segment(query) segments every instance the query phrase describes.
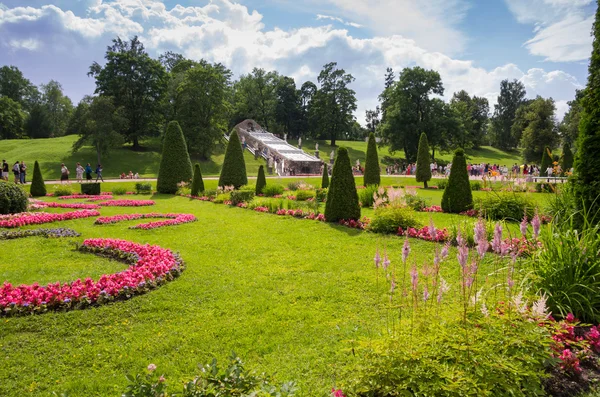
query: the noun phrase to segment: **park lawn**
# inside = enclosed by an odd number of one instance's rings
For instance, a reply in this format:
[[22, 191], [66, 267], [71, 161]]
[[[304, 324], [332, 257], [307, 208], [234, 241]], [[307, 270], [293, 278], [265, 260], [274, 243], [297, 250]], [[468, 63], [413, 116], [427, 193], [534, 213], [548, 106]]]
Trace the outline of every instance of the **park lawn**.
[[[372, 259], [376, 248], [385, 245], [393, 266], [400, 265], [403, 238], [383, 236], [320, 222], [283, 217], [172, 196], [155, 195], [156, 206], [136, 208], [102, 207], [102, 215], [144, 212], [175, 212], [196, 214], [198, 222], [148, 231], [126, 229], [137, 221], [95, 227], [93, 218], [57, 223], [51, 226], [70, 227], [83, 234], [79, 238], [46, 240], [35, 238], [1, 243], [8, 248], [0, 251], [0, 268], [1, 277], [14, 284], [89, 276], [118, 270], [119, 264], [72, 251], [72, 242], [94, 237], [121, 238], [141, 243], [157, 244], [180, 253], [188, 266], [180, 278], [150, 293], [125, 301], [86, 310], [2, 319], [0, 330], [0, 352], [4, 360], [0, 370], [0, 395], [46, 396], [54, 392], [68, 392], [70, 396], [118, 396], [124, 390], [126, 374], [141, 372], [152, 362], [172, 385], [191, 379], [198, 371], [197, 366], [216, 357], [222, 361], [234, 350], [245, 360], [250, 368], [274, 374], [278, 381], [294, 380], [299, 383], [301, 396], [324, 396], [334, 386], [343, 385], [351, 368], [353, 341], [378, 337], [389, 323], [387, 286], [381, 278], [377, 283]], [[459, 275], [455, 252], [452, 248], [449, 262], [443, 264], [442, 273], [452, 286], [447, 299], [451, 303], [457, 300]], [[419, 266], [432, 261], [435, 244], [411, 239], [411, 260]], [[492, 259], [486, 259], [482, 276], [490, 273]], [[430, 214], [436, 221], [446, 214]]]

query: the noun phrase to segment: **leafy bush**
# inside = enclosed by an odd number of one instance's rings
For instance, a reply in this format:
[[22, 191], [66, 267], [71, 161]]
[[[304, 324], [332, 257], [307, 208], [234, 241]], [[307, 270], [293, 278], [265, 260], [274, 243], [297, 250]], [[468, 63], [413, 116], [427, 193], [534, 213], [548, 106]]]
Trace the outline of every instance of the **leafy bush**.
[[347, 149], [341, 146], [338, 150], [333, 169], [332, 176], [325, 208], [325, 217], [328, 222], [337, 222], [340, 220], [358, 220], [361, 214], [358, 199], [355, 182]]
[[[80, 183], [81, 189], [81, 193], [87, 195], [100, 195], [101, 193], [101, 184], [99, 183], [82, 183], [81, 185]], [[55, 195], [57, 195], [56, 192]]]
[[371, 132], [369, 135], [366, 156], [364, 174], [364, 186], [366, 187], [372, 185], [380, 185], [380, 174], [381, 174], [378, 157], [375, 135]]
[[430, 157], [428, 141], [426, 133], [421, 133], [420, 140], [419, 140], [417, 157], [416, 182], [423, 182], [424, 188], [428, 188], [428, 181], [431, 180], [432, 176], [430, 165], [431, 158]]
[[446, 180], [439, 180], [438, 179], [437, 184], [438, 189], [443, 190], [448, 186], [448, 181]]
[[566, 142], [563, 146], [563, 150], [562, 159], [561, 165], [563, 172], [570, 172], [570, 170], [573, 166], [574, 160], [573, 152], [571, 150], [570, 144]]
[[471, 190], [474, 191], [480, 191], [481, 189], [481, 183], [477, 181], [472, 181], [471, 183], [470, 181]]
[[535, 188], [536, 192], [539, 193], [555, 193], [557, 188], [557, 184], [555, 183], [536, 183]]
[[419, 195], [413, 195], [409, 194], [404, 196], [405, 201], [407, 206], [411, 208], [416, 211], [421, 211], [425, 208], [428, 207], [428, 200], [422, 197], [417, 196]]
[[215, 189], [206, 189], [203, 193], [204, 196], [209, 197], [215, 197], [217, 195], [218, 191]]
[[234, 130], [231, 134], [229, 139], [221, 172], [218, 184], [218, 186], [233, 186], [237, 189], [247, 184], [248, 182], [246, 171], [245, 161], [243, 155], [243, 150], [236, 130]]
[[457, 149], [453, 158], [451, 172], [448, 181], [448, 185], [444, 191], [441, 204], [443, 211], [449, 213], [459, 213], [467, 210], [473, 208], [473, 201], [471, 188], [463, 149]]
[[322, 189], [317, 189], [315, 193], [315, 197], [318, 202], [323, 202], [326, 200], [328, 192], [328, 189], [326, 188], [320, 188]]
[[35, 161], [34, 166], [32, 181], [30, 191], [31, 196], [36, 197], [41, 197], [45, 196], [47, 192], [46, 188], [40, 168], [38, 161]]
[[63, 196], [67, 196], [75, 194], [69, 185], [56, 185], [54, 189], [54, 196], [58, 197]]
[[127, 191], [127, 188], [123, 187], [116, 187], [112, 189], [113, 196], [114, 195], [126, 195]]
[[525, 213], [530, 220], [534, 215], [535, 206], [531, 199], [526, 194], [506, 193], [494, 193], [488, 193], [485, 198], [480, 201], [480, 210], [487, 218], [495, 220], [505, 220], [520, 221]]
[[255, 193], [256, 195], [264, 193], [263, 192], [263, 190], [266, 185], [266, 179], [263, 165], [261, 165], [258, 171], [258, 175], [256, 183]]
[[230, 201], [231, 199], [231, 193], [219, 193], [221, 194], [217, 194], [214, 200], [214, 203], [221, 204], [222, 204], [226, 201]]
[[255, 194], [253, 190], [238, 190], [236, 191], [232, 191], [230, 194], [230, 198], [232, 202], [232, 205], [236, 205], [243, 202], [247, 202], [251, 201], [254, 197]]
[[135, 184], [135, 190], [137, 194], [151, 194], [152, 192], [152, 187], [151, 183], [145, 182], [139, 182]]
[[395, 234], [397, 233], [399, 227], [406, 229], [410, 227], [413, 228], [419, 228], [421, 227], [420, 223], [416, 220], [414, 212], [412, 209], [399, 207], [382, 207], [375, 210], [374, 216], [369, 226], [369, 230], [370, 230], [376, 233]]
[[272, 197], [278, 195], [282, 195], [284, 191], [284, 187], [280, 185], [276, 184], [267, 184], [263, 189], [263, 194], [267, 197]]
[[27, 210], [28, 202], [27, 194], [18, 186], [14, 184], [2, 181], [0, 184], [0, 214], [10, 214], [23, 212]]
[[545, 212], [553, 218], [553, 222], [558, 223], [570, 222], [575, 217], [578, 221], [579, 217], [577, 215], [578, 211], [578, 207], [572, 183], [566, 183], [561, 188], [559, 194], [549, 195], [549, 198], [545, 207]]
[[374, 200], [374, 196], [378, 190], [378, 185], [369, 185], [364, 188], [358, 190], [358, 196], [361, 207], [366, 208], [373, 207]]
[[196, 163], [194, 167], [194, 171], [192, 183], [191, 188], [191, 196], [197, 197], [200, 193], [204, 191], [204, 184], [200, 167], [200, 164]]
[[552, 159], [550, 150], [547, 146], [544, 150], [541, 161], [540, 172], [541, 175], [547, 175], [546, 173], [546, 169], [551, 166], [552, 166]]
[[329, 185], [328, 165], [324, 164], [323, 167], [323, 172], [322, 176], [321, 187], [322, 189], [326, 189], [330, 186]]
[[315, 197], [315, 191], [305, 190], [298, 190], [296, 193], [296, 199], [299, 201], [305, 201], [309, 199], [314, 199]]
[[188, 152], [187, 145], [182, 131], [177, 121], [172, 121], [168, 124], [164, 139], [162, 154], [157, 182], [157, 192], [165, 194], [175, 194], [178, 190], [178, 184], [181, 182], [189, 182], [193, 177], [192, 164]]
[[303, 181], [292, 181], [287, 184], [287, 189], [291, 191], [295, 191], [301, 188], [302, 185], [306, 183]]

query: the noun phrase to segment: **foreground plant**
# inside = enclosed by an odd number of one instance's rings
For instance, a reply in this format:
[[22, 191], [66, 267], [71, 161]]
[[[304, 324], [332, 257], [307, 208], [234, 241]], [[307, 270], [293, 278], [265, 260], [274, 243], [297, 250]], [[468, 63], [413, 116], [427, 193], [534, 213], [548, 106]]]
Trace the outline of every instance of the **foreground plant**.
[[21, 213], [13, 215], [8, 215], [0, 216], [0, 227], [9, 228], [14, 228], [29, 225], [35, 225], [75, 219], [80, 219], [90, 217], [98, 216], [101, 214], [96, 210], [81, 210], [83, 211], [78, 211], [62, 213], [46, 213], [42, 212], [34, 213]]

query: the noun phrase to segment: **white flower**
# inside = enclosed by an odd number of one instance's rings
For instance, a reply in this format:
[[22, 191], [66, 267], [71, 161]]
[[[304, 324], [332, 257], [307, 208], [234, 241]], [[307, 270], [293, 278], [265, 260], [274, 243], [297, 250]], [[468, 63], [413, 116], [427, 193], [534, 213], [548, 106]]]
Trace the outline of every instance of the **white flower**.
[[548, 308], [546, 304], [547, 302], [547, 297], [545, 294], [540, 297], [538, 301], [534, 302], [532, 306], [532, 314], [534, 318], [539, 319], [545, 319], [549, 317], [551, 313], [549, 311], [548, 313]]
[[523, 297], [522, 292], [519, 292], [518, 294], [513, 297], [513, 303], [516, 309], [520, 314], [524, 314], [527, 310], [527, 304], [524, 300]]
[[485, 317], [489, 317], [489, 313], [488, 309], [485, 304], [485, 302], [483, 302], [481, 307], [481, 311], [482, 313]]
[[152, 372], [156, 370], [157, 366], [154, 364], [149, 364], [147, 368], [149, 372]]

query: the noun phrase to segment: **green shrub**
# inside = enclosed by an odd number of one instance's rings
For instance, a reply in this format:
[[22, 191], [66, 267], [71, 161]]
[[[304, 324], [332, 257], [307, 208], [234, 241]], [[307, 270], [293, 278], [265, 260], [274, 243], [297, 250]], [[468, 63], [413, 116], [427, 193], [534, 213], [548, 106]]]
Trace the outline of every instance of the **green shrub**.
[[56, 197], [73, 195], [74, 193], [70, 185], [57, 185], [54, 187], [54, 191], [53, 195]]
[[562, 160], [561, 165], [563, 172], [570, 172], [570, 170], [573, 166], [574, 161], [574, 157], [569, 144], [565, 143], [563, 147]]
[[576, 215], [578, 211], [577, 198], [575, 197], [573, 184], [569, 183], [562, 185], [559, 194], [549, 195], [545, 208], [545, 212], [553, 218], [553, 222], [560, 224], [564, 222], [569, 222], [573, 217], [580, 218]]
[[447, 185], [448, 185], [448, 181], [446, 180], [439, 180], [438, 179], [437, 184], [438, 189], [442, 190], [446, 189]]
[[181, 182], [190, 182], [193, 176], [192, 165], [183, 133], [177, 121], [171, 121], [168, 125], [164, 138], [162, 154], [157, 182], [157, 192], [165, 194], [175, 194], [178, 190], [178, 184]]
[[371, 132], [369, 135], [366, 156], [364, 174], [364, 186], [375, 185], [380, 185], [380, 174], [381, 174], [379, 162], [376, 142], [375, 135]]
[[230, 198], [232, 202], [232, 205], [236, 205], [243, 202], [247, 202], [251, 201], [254, 197], [255, 193], [251, 190], [238, 190], [236, 191], [232, 191], [230, 194]]
[[234, 130], [231, 134], [229, 139], [219, 180], [218, 185], [222, 187], [227, 186], [234, 186], [236, 190], [248, 183], [248, 182], [244, 157], [242, 147], [236, 130]]
[[416, 220], [414, 211], [412, 209], [393, 206], [388, 207], [382, 207], [375, 210], [374, 216], [369, 226], [369, 230], [370, 230], [376, 233], [395, 234], [397, 233], [399, 227], [406, 229], [410, 227], [415, 228], [419, 228], [421, 227], [420, 223]]
[[192, 183], [191, 188], [191, 196], [197, 197], [200, 193], [204, 191], [204, 184], [200, 167], [200, 164], [196, 163], [194, 167], [194, 171]]
[[300, 189], [303, 184], [304, 186], [305, 182], [303, 181], [292, 181], [287, 183], [287, 189], [291, 191], [295, 191]]
[[427, 136], [425, 133], [422, 133], [420, 137], [418, 148], [417, 160], [416, 171], [416, 182], [423, 182], [424, 188], [428, 187], [428, 182], [432, 177], [430, 165], [431, 161]]
[[226, 201], [230, 201], [231, 199], [231, 194], [229, 193], [220, 193], [222, 194], [217, 194], [214, 200], [214, 203], [218, 204], [222, 204]]
[[315, 191], [305, 190], [300, 190], [296, 192], [296, 200], [301, 201], [305, 201], [309, 199], [314, 199], [315, 197]]
[[323, 167], [323, 172], [322, 176], [321, 187], [322, 189], [326, 189], [330, 186], [329, 185], [328, 165], [324, 164]]
[[263, 188], [263, 192], [264, 196], [268, 197], [272, 197], [278, 195], [282, 195], [284, 191], [284, 187], [280, 185], [276, 184], [268, 184]]
[[266, 184], [266, 179], [263, 165], [260, 165], [258, 172], [258, 175], [256, 183], [255, 194], [258, 195], [263, 193], [263, 190], [267, 183]]
[[358, 195], [360, 204], [362, 208], [368, 208], [373, 207], [374, 200], [374, 195], [378, 190], [378, 185], [369, 185], [362, 189], [358, 189]]
[[421, 211], [425, 208], [428, 207], [428, 202], [429, 201], [424, 198], [417, 195], [406, 194], [404, 198], [407, 205], [409, 207], [415, 211]]
[[113, 196], [114, 195], [126, 195], [127, 193], [127, 188], [125, 187], [116, 187], [112, 189]]
[[555, 193], [557, 188], [557, 184], [555, 183], [541, 183], [539, 182], [535, 184], [535, 189], [537, 193]]
[[135, 184], [135, 190], [137, 194], [151, 194], [152, 192], [152, 187], [151, 183], [145, 182], [139, 182]]
[[87, 195], [100, 195], [101, 193], [101, 184], [99, 183], [82, 183], [80, 184], [81, 188], [81, 193]]
[[477, 181], [472, 181], [471, 183], [470, 181], [471, 190], [474, 191], [480, 191], [481, 189], [481, 183]]
[[358, 199], [355, 182], [347, 149], [341, 146], [338, 151], [334, 165], [325, 208], [325, 217], [328, 222], [337, 222], [340, 220], [358, 220], [361, 214]]
[[41, 197], [45, 196], [47, 192], [46, 188], [40, 168], [38, 161], [35, 161], [34, 166], [32, 181], [30, 188], [30, 192], [31, 196], [36, 197]]
[[523, 217], [526, 213], [529, 219], [533, 217], [535, 210], [535, 205], [527, 194], [507, 193], [494, 193], [489, 193], [479, 203], [480, 209], [485, 217], [494, 220], [505, 220], [520, 221]]
[[463, 149], [457, 149], [453, 158], [450, 175], [448, 181], [448, 185], [444, 191], [441, 204], [443, 211], [449, 213], [459, 213], [467, 210], [473, 208], [473, 201], [471, 188]]
[[203, 192], [203, 196], [208, 197], [216, 197], [216, 196], [218, 192], [216, 189], [207, 189]]
[[543, 175], [547, 175], [546, 171], [548, 167], [552, 166], [552, 159], [550, 150], [547, 146], [544, 150], [542, 157], [540, 170], [540, 174]]
[[322, 189], [317, 189], [315, 193], [316, 200], [319, 202], [323, 202], [326, 200], [328, 192], [328, 189], [324, 188], [320, 188]]
[[0, 181], [0, 214], [10, 214], [24, 212], [27, 210], [28, 202], [27, 194], [18, 186], [14, 184], [3, 181]]

